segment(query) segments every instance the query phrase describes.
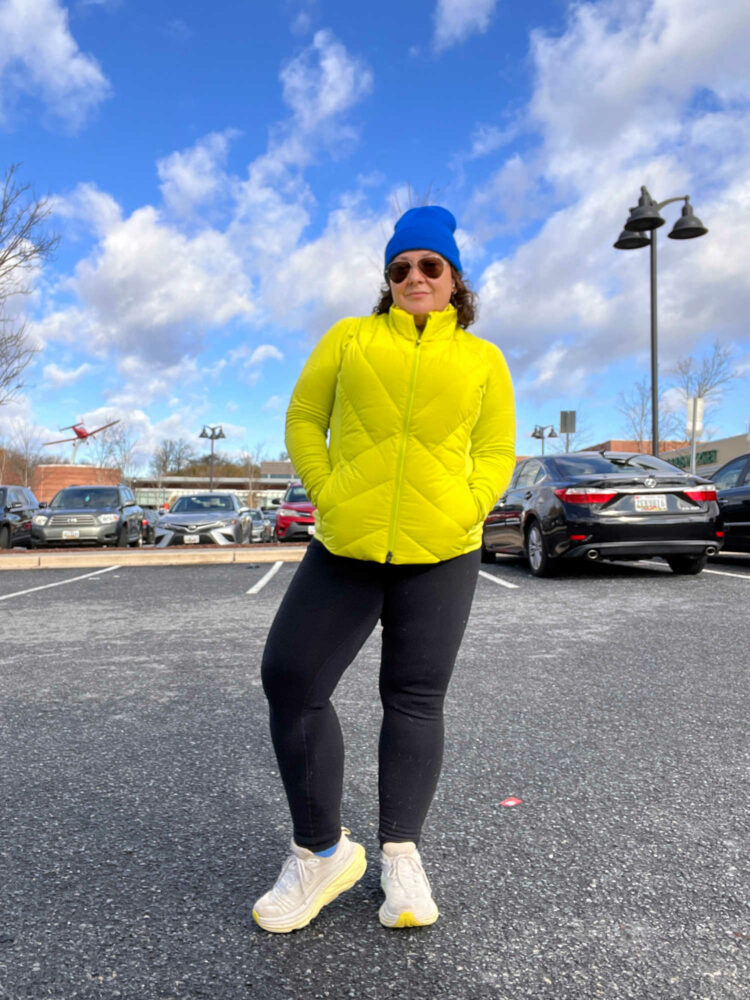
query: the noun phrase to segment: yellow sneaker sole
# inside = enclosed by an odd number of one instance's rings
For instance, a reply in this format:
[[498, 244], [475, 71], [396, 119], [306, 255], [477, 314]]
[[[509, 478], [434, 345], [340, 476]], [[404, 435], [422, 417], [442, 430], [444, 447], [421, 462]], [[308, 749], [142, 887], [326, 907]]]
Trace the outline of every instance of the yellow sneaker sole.
[[405, 911], [399, 914], [395, 922], [384, 920], [382, 913], [379, 914], [381, 924], [391, 929], [410, 927], [430, 926], [435, 923], [439, 916], [439, 912], [436, 908], [435, 914], [428, 918], [420, 920], [410, 911]]
[[318, 914], [323, 907], [331, 902], [361, 879], [366, 869], [366, 855], [362, 845], [356, 844], [353, 857], [349, 865], [313, 899], [300, 911], [286, 918], [271, 919], [261, 917], [254, 908], [252, 915], [257, 924], [265, 930], [274, 933], [288, 933], [308, 925]]

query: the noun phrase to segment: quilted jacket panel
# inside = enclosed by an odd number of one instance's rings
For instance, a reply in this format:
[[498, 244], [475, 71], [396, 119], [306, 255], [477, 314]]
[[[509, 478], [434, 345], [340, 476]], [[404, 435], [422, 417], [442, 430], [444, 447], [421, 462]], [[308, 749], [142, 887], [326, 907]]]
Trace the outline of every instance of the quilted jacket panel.
[[434, 563], [479, 548], [483, 520], [508, 482], [514, 468], [514, 410], [512, 384], [505, 360], [496, 346], [459, 328], [451, 305], [441, 313], [430, 313], [421, 335], [411, 315], [393, 306], [387, 315], [342, 319], [316, 345], [296, 384], [287, 415], [287, 446], [291, 459], [316, 508], [316, 536], [333, 554], [379, 562]]

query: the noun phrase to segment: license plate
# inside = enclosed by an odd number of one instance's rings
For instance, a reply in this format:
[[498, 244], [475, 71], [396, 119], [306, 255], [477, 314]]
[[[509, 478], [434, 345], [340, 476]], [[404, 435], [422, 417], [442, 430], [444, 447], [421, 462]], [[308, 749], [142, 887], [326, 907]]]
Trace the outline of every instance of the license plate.
[[184, 544], [198, 544], [200, 540], [200, 536], [197, 534], [186, 534], [184, 537]]
[[667, 497], [663, 494], [648, 494], [646, 495], [635, 495], [634, 499], [635, 503], [635, 510], [638, 512], [667, 511]]
[[79, 530], [62, 530], [62, 540], [68, 540], [79, 539], [80, 535]]
[[309, 525], [308, 527], [308, 531], [309, 535], [314, 535], [315, 533], [315, 525]]

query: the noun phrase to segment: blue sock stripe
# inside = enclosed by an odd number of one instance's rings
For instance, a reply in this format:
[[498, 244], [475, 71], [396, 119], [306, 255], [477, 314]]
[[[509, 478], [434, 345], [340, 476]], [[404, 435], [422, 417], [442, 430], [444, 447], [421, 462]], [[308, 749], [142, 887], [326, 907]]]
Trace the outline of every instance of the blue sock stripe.
[[323, 857], [328, 857], [335, 853], [338, 846], [338, 843], [326, 849], [321, 851], [315, 852], [316, 856]]

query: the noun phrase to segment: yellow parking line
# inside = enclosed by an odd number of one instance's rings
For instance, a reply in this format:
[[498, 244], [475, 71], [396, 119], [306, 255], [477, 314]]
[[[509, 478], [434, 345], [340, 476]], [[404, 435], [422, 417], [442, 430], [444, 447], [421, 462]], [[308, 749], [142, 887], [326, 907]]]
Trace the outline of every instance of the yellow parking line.
[[281, 561], [277, 561], [269, 571], [245, 593], [249, 595], [258, 593], [273, 577], [279, 570], [284, 563]]
[[0, 601], [8, 600], [14, 597], [25, 595], [33, 592], [60, 586], [105, 573], [120, 568], [120, 565], [106, 567], [87, 574], [56, 582], [5, 595], [0, 597]]
[[484, 578], [509, 589], [519, 589], [518, 585], [511, 583], [484, 571], [480, 570], [479, 575]]

